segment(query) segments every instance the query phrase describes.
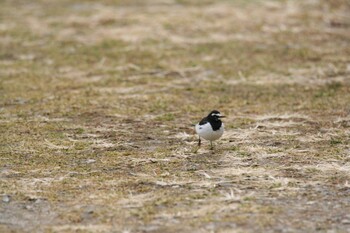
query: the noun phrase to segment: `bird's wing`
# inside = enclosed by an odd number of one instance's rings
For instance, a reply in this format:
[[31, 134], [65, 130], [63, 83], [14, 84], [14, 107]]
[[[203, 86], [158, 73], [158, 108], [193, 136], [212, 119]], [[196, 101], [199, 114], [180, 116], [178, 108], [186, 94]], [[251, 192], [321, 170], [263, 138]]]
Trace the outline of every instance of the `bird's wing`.
[[208, 121], [207, 117], [204, 117], [199, 123], [199, 125], [203, 125], [207, 123], [208, 123]]

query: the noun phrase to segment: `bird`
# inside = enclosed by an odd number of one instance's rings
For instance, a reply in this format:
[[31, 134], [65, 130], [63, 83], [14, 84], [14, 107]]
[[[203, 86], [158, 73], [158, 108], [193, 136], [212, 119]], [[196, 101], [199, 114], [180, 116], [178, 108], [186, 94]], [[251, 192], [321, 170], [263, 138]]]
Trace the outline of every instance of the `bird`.
[[205, 117], [198, 123], [195, 126], [195, 130], [199, 137], [198, 143], [198, 147], [202, 146], [201, 145], [201, 138], [203, 138], [210, 141], [211, 149], [212, 150], [213, 150], [213, 146], [212, 142], [218, 139], [223, 135], [224, 131], [224, 125], [220, 118], [222, 118], [226, 117], [220, 114], [220, 112], [216, 110], [213, 110]]

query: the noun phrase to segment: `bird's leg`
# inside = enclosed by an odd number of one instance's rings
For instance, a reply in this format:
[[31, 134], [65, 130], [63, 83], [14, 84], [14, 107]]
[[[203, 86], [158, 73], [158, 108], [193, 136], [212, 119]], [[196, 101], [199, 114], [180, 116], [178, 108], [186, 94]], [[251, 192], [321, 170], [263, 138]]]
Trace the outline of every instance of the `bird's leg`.
[[214, 148], [211, 140], [210, 142], [211, 148], [209, 149], [213, 150]]
[[199, 137], [198, 143], [198, 147], [202, 146], [201, 145], [201, 138]]

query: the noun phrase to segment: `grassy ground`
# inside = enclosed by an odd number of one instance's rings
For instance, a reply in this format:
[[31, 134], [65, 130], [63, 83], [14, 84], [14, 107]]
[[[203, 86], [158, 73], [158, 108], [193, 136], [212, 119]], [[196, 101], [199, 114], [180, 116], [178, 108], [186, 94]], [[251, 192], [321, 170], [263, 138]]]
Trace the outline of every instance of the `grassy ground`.
[[[50, 0], [1, 0], [0, 8], [0, 232], [7, 232], [113, 232], [350, 232], [350, 103], [350, 3], [346, 0], [267, 1], [219, 0], [147, 0], [58, 1]], [[207, 143], [196, 152], [196, 139], [192, 125], [213, 109], [217, 109], [226, 115], [226, 132], [213, 153]]]

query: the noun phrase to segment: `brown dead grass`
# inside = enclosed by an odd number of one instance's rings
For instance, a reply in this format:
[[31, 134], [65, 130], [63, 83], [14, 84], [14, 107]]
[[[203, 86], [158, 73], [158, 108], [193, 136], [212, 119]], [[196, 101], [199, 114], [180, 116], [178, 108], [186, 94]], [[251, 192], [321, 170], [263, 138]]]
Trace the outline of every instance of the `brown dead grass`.
[[[199, 1], [194, 0], [110, 1], [15, 1], [0, 2], [0, 189], [0, 232], [7, 232], [255, 232], [283, 231], [292, 232], [346, 232], [350, 230], [350, 181], [349, 115], [350, 85], [349, 4], [346, 0], [318, 1]], [[213, 152], [206, 145], [196, 149], [196, 139], [191, 125], [212, 109], [220, 109], [226, 116], [226, 131]]]

